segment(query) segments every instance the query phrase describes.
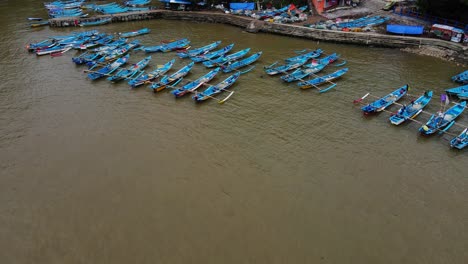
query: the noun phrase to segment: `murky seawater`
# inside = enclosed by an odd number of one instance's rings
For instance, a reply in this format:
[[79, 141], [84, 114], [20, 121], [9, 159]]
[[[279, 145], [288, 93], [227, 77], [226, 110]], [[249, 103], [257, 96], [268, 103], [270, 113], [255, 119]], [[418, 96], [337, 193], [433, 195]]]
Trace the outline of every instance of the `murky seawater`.
[[[387, 113], [365, 119], [352, 101], [370, 91], [377, 96], [408, 83], [412, 86], [411, 94], [419, 94], [429, 88], [438, 95], [446, 88], [453, 87], [449, 77], [465, 69], [453, 64], [432, 58], [403, 53], [397, 50], [334, 44], [265, 34], [247, 34], [239, 28], [217, 24], [157, 20], [114, 24], [98, 28], [106, 32], [122, 32], [147, 27], [153, 32], [137, 38], [147, 45], [156, 44], [162, 40], [188, 37], [196, 47], [220, 39], [224, 44], [235, 43], [235, 51], [251, 46], [252, 52], [264, 51], [255, 70], [242, 76], [233, 88], [235, 94], [222, 106], [213, 101], [195, 105], [189, 96], [176, 100], [166, 91], [156, 95], [143, 87], [132, 91], [125, 83], [113, 84], [103, 80], [92, 82], [71, 61], [74, 51], [59, 57], [37, 57], [24, 51], [25, 44], [50, 36], [65, 34], [77, 29], [28, 29], [25, 17], [44, 15], [40, 1], [0, 1], [0, 16], [2, 81], [0, 85], [0, 263], [329, 263], [467, 263], [468, 257], [468, 190], [466, 152], [449, 150], [448, 136], [423, 138], [417, 134], [418, 124], [412, 123], [396, 127], [389, 124]], [[322, 48], [327, 53], [338, 52], [348, 61], [349, 73], [339, 80], [337, 88], [323, 95], [311, 90], [301, 91], [293, 84], [288, 85], [263, 73], [263, 67], [305, 48]], [[149, 69], [174, 57], [173, 53], [155, 53]], [[188, 78], [194, 79], [207, 71], [198, 64]], [[437, 95], [426, 110], [433, 112], [439, 109]], [[130, 57], [133, 64], [146, 54], [133, 52]], [[178, 58], [175, 69], [188, 62]], [[466, 115], [459, 122], [468, 123]]]

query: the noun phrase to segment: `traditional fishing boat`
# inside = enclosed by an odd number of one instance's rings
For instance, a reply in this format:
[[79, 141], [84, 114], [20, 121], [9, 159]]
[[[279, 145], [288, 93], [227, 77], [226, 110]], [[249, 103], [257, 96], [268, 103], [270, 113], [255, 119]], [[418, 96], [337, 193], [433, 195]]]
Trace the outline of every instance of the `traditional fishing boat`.
[[215, 42], [214, 42], [205, 46], [196, 49], [188, 50], [187, 50], [183, 52], [178, 52], [177, 55], [182, 58], [186, 58], [200, 55], [201, 54], [206, 53], [214, 49], [220, 45], [221, 41], [217, 41]]
[[[311, 80], [306, 81], [298, 83], [297, 85], [302, 89], [307, 89], [313, 87], [317, 88], [321, 94], [335, 87], [336, 85], [337, 84], [331, 82], [331, 80], [337, 79], [343, 75], [347, 72], [348, 72], [348, 68], [344, 68], [330, 74], [322, 76], [320, 76]], [[333, 84], [328, 87], [324, 88], [320, 88], [317, 86], [328, 82], [332, 83], [330, 84]]]
[[220, 67], [218, 67], [197, 79], [186, 84], [183, 87], [173, 90], [172, 93], [176, 98], [181, 97], [186, 94], [190, 92], [193, 92], [201, 86], [210, 81], [217, 75], [220, 70]]
[[108, 35], [104, 33], [96, 35], [95, 35], [88, 37], [81, 38], [76, 40], [71, 43], [74, 49], [79, 49], [83, 50], [88, 48], [89, 47], [93, 47], [98, 45], [99, 44], [95, 43]]
[[196, 62], [201, 62], [205, 61], [210, 60], [217, 57], [222, 56], [230, 51], [234, 46], [234, 44], [231, 44], [219, 50], [211, 52], [205, 54], [201, 54], [196, 56], [191, 57], [192, 60]]
[[30, 25], [30, 27], [39, 27], [49, 25], [49, 21], [34, 21], [36, 22], [31, 22]]
[[282, 8], [274, 10], [266, 10], [261, 12], [256, 15], [258, 15], [260, 20], [265, 20], [265, 19], [274, 17], [281, 14], [281, 13], [285, 12], [289, 9], [290, 5], [287, 5]]
[[93, 21], [81, 22], [79, 25], [82, 27], [91, 26], [95, 26], [107, 24], [111, 22], [112, 20], [112, 18], [110, 17], [108, 18], [104, 18], [97, 20]]
[[[226, 90], [231, 87], [237, 80], [240, 76], [241, 72], [236, 72], [236, 73], [230, 76], [223, 81], [218, 84], [217, 85], [208, 87], [206, 90], [200, 93], [196, 93], [192, 98], [197, 102], [200, 102], [210, 98], [213, 98], [213, 96], [224, 91], [228, 91]], [[232, 91], [227, 97], [220, 101], [219, 102], [221, 103], [227, 100], [233, 93]]]
[[468, 85], [463, 85], [465, 86], [461, 86], [453, 88], [447, 89], [445, 90], [448, 95], [452, 95], [456, 96], [460, 99], [463, 100], [467, 100], [468, 98]]
[[464, 102], [459, 103], [448, 109], [445, 113], [439, 112], [437, 116], [433, 114], [426, 124], [419, 128], [420, 133], [424, 135], [429, 135], [433, 134], [438, 131], [442, 133], [448, 130], [452, 126], [454, 125], [455, 121], [454, 121], [464, 110], [466, 106], [466, 101], [462, 101]]
[[140, 73], [142, 74], [132, 79], [127, 83], [133, 88], [137, 87], [146, 83], [148, 83], [163, 75], [170, 70], [175, 62], [175, 59], [172, 59], [172, 60], [150, 72], [146, 74]]
[[47, 49], [55, 46], [58, 45], [58, 42], [53, 39], [48, 39], [43, 41], [35, 43], [32, 43], [26, 46], [26, 49], [31, 52], [34, 52], [39, 49]]
[[109, 54], [114, 50], [118, 48], [118, 46], [115, 46], [111, 49], [104, 50], [97, 52], [85, 52], [76, 57], [73, 57], [72, 60], [75, 64], [80, 65], [97, 60], [103, 56], [107, 56]]
[[125, 79], [131, 78], [137, 74], [146, 67], [149, 63], [151, 59], [150, 55], [142, 60], [132, 65], [128, 68], [120, 70], [113, 75], [108, 77], [107, 80], [114, 82], [116, 82]]
[[84, 2], [84, 0], [77, 1], [71, 0], [73, 1], [60, 1], [48, 2], [44, 3], [44, 6], [48, 9], [60, 8], [67, 9], [77, 8], [81, 6]]
[[111, 74], [115, 71], [120, 67], [128, 62], [129, 56], [128, 54], [107, 65], [98, 70], [88, 70], [84, 72], [88, 72], [88, 76], [91, 80], [95, 80], [105, 76], [107, 76]]
[[321, 49], [317, 49], [306, 53], [296, 56], [285, 59], [286, 62], [289, 63], [296, 62], [294, 61], [305, 59], [310, 59], [319, 57], [323, 52]]
[[403, 105], [395, 114], [390, 117], [390, 122], [395, 125], [398, 125], [404, 122], [409, 119], [412, 119], [419, 115], [423, 110], [423, 109], [430, 101], [433, 95], [433, 91], [426, 91], [423, 95], [418, 98], [410, 103], [409, 105]]
[[465, 148], [468, 144], [468, 128], [465, 128], [459, 135], [451, 140], [450, 145], [453, 148], [461, 149]]
[[44, 49], [36, 49], [36, 55], [40, 56], [45, 55], [51, 54], [53, 53], [62, 52], [66, 50], [68, 50], [73, 46], [69, 45], [64, 45], [62, 46], [55, 46], [50, 48]]
[[[100, 45], [105, 45], [110, 44], [113, 40], [113, 36], [111, 35], [107, 35], [103, 34], [106, 36], [104, 36], [100, 39], [92, 41], [79, 45], [78, 49], [82, 50], [86, 50]], [[75, 46], [74, 47], [75, 49]]]
[[465, 71], [452, 77], [452, 81], [464, 84], [467, 83], [468, 83], [468, 70]]
[[249, 57], [239, 61], [236, 61], [230, 64], [227, 64], [227, 66], [222, 65], [223, 72], [226, 73], [236, 70], [243, 67], [251, 64], [258, 60], [262, 54], [262, 52], [257, 52]]
[[318, 73], [319, 72], [324, 69], [327, 65], [328, 64], [317, 64], [319, 65], [312, 66], [308, 66], [304, 68], [300, 69], [297, 69], [293, 72], [292, 73], [281, 76], [281, 79], [286, 82], [292, 82], [300, 80], [302, 81], [302, 79], [312, 74]]
[[301, 58], [284, 65], [273, 67], [271, 67], [277, 63], [275, 63], [269, 66], [265, 67], [265, 72], [269, 75], [276, 75], [278, 74], [287, 72], [287, 71], [295, 69], [300, 67], [306, 63], [308, 59], [309, 58]]
[[123, 38], [126, 38], [133, 37], [145, 34], [148, 34], [150, 31], [150, 29], [146, 28], [141, 29], [136, 31], [127, 32], [123, 33], [119, 33], [118, 35]]
[[187, 65], [181, 68], [181, 69], [174, 73], [168, 76], [164, 76], [160, 81], [152, 84], [150, 88], [156, 93], [157, 92], [161, 91], [166, 88], [166, 86], [171, 84], [176, 85], [175, 83], [179, 81], [190, 72], [195, 63], [192, 61]]
[[152, 1], [150, 0], [129, 0], [124, 2], [124, 4], [127, 6], [133, 6], [131, 7], [146, 5], [150, 3]]
[[98, 48], [95, 48], [91, 51], [93, 52], [97, 52], [113, 50], [121, 46], [126, 44], [128, 40], [125, 38], [121, 38], [104, 45], [106, 45]]
[[250, 47], [232, 54], [226, 56], [222, 56], [218, 58], [213, 60], [205, 61], [203, 63], [204, 66], [209, 68], [222, 65], [223, 64], [225, 64], [234, 61], [243, 57], [250, 51]]
[[[340, 57], [340, 55], [335, 53], [334, 53], [320, 59], [313, 59], [309, 66], [313, 66], [321, 64], [330, 64], [336, 62]], [[346, 62], [345, 60], [343, 61], [337, 65], [333, 65], [337, 67], [342, 66], [346, 64]]]
[[135, 40], [131, 42], [110, 52], [96, 60], [87, 63], [88, 67], [93, 67], [96, 65], [102, 64], [111, 61], [115, 60], [123, 56], [136, 47], [140, 44], [139, 40]]
[[409, 86], [408, 85], [404, 85], [391, 93], [369, 104], [362, 107], [361, 110], [366, 114], [381, 112], [394, 103], [403, 97], [407, 92], [409, 88]]
[[183, 38], [185, 39], [181, 39], [167, 43], [166, 43], [159, 45], [147, 47], [142, 47], [141, 49], [146, 52], [148, 53], [155, 52], [164, 52], [176, 50], [188, 47], [190, 43], [189, 39]]

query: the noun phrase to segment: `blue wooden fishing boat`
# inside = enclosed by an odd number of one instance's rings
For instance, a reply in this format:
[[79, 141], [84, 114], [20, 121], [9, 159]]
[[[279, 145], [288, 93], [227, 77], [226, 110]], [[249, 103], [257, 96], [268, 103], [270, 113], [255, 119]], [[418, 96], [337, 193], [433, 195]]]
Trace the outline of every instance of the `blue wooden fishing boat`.
[[67, 9], [80, 7], [84, 2], [84, 0], [77, 1], [71, 0], [73, 1], [61, 1], [45, 2], [44, 5], [47, 9], [60, 8], [62, 8]]
[[[311, 63], [306, 65], [313, 66], [321, 64], [331, 64], [336, 62], [339, 60], [340, 56], [339, 54], [334, 53], [320, 59], [312, 59], [312, 61]], [[337, 67], [345, 65], [347, 63], [344, 59], [342, 62], [336, 65], [333, 65]]]
[[142, 47], [141, 49], [148, 53], [155, 52], [164, 52], [176, 50], [188, 47], [190, 43], [189, 39], [183, 38], [185, 39], [181, 39], [167, 43], [166, 43], [159, 45], [152, 46], [146, 47]]
[[146, 28], [141, 29], [136, 31], [127, 32], [123, 33], [119, 33], [118, 35], [123, 38], [126, 38], [133, 37], [145, 34], [148, 34], [150, 31], [150, 29]]
[[184, 85], [183, 87], [173, 90], [172, 93], [176, 98], [181, 97], [186, 94], [190, 92], [193, 92], [201, 86], [210, 81], [217, 75], [220, 70], [220, 67], [218, 67], [213, 70], [202, 76], [194, 81], [192, 81]]
[[186, 50], [191, 47], [189, 45], [190, 43], [191, 42], [187, 40], [182, 42], [172, 44], [168, 44], [161, 47], [160, 50], [162, 52], [180, 51]]
[[204, 66], [209, 68], [222, 65], [223, 64], [225, 64], [234, 61], [243, 57], [250, 51], [250, 47], [232, 54], [226, 56], [222, 56], [213, 60], [211, 60], [203, 62], [203, 64]]
[[152, 1], [150, 0], [128, 0], [123, 3], [127, 6], [131, 6], [132, 7], [146, 5], [150, 3]]
[[468, 128], [465, 128], [459, 135], [451, 140], [450, 144], [452, 148], [456, 148], [461, 150], [461, 149], [465, 148], [468, 144]]
[[227, 73], [238, 69], [251, 64], [258, 60], [262, 54], [262, 52], [257, 52], [249, 57], [242, 60], [233, 62], [233, 63], [221, 66], [223, 70], [224, 73]]
[[320, 59], [312, 59], [312, 61], [309, 66], [313, 66], [319, 64], [331, 64], [333, 63], [336, 68], [337, 67], [342, 66], [346, 64], [346, 60], [342, 60], [340, 63], [336, 64], [334, 64], [335, 63], [340, 59], [340, 55], [335, 53], [333, 53], [329, 55]]
[[429, 135], [433, 134], [438, 131], [442, 133], [448, 130], [452, 126], [454, 125], [455, 121], [454, 121], [464, 110], [466, 106], [466, 101], [464, 101], [458, 104], [457, 104], [450, 108], [444, 113], [440, 112], [437, 116], [433, 114], [426, 124], [419, 128], [419, 131], [424, 135]]
[[139, 86], [150, 82], [162, 76], [171, 69], [174, 63], [175, 63], [175, 59], [172, 59], [172, 60], [150, 72], [146, 74], [142, 73], [138, 76], [130, 80], [128, 83], [132, 88], [138, 87]]
[[120, 67], [128, 62], [129, 56], [128, 54], [111, 63], [105, 66], [98, 70], [88, 70], [84, 72], [89, 72], [88, 76], [91, 80], [95, 80], [105, 76], [107, 76], [111, 74], [115, 71]]
[[39, 27], [49, 25], [49, 21], [35, 21], [30, 23], [30, 27]]
[[111, 22], [112, 20], [112, 18], [108, 17], [110, 18], [103, 18], [95, 21], [81, 22], [79, 25], [82, 27], [91, 26], [95, 26], [107, 24]]
[[328, 64], [319, 64], [317, 65], [304, 67], [306, 68], [297, 69], [293, 72], [292, 73], [281, 76], [281, 79], [286, 82], [290, 82], [299, 81], [297, 80], [303, 81], [302, 79], [312, 74], [318, 73], [319, 72], [324, 69], [327, 65]]
[[[230, 76], [223, 81], [214, 86], [209, 87], [204, 91], [200, 93], [196, 93], [192, 98], [197, 102], [200, 102], [210, 98], [214, 99], [214, 97], [213, 96], [227, 90], [229, 88], [235, 83], [240, 76], [241, 72], [236, 72], [236, 73]], [[219, 103], [222, 103], [228, 99], [233, 93], [232, 91], [227, 97], [222, 100], [218, 100]]]
[[289, 9], [290, 5], [288, 5], [276, 10], [266, 10], [261, 12], [256, 15], [258, 15], [260, 20], [265, 20], [265, 19], [274, 17], [281, 14], [281, 13], [285, 12]]
[[361, 110], [366, 114], [381, 112], [382, 111], [403, 97], [407, 92], [409, 87], [408, 85], [404, 85], [391, 93], [369, 104], [362, 107]]
[[398, 112], [390, 117], [390, 122], [395, 125], [398, 125], [404, 122], [409, 119], [412, 119], [419, 115], [423, 110], [423, 109], [430, 101], [433, 95], [433, 91], [427, 91], [421, 96], [407, 105], [404, 105], [397, 111]]
[[452, 81], [464, 84], [468, 83], [468, 70], [465, 71], [452, 77]]
[[306, 53], [296, 56], [285, 59], [286, 62], [289, 63], [294, 62], [298, 60], [307, 59], [307, 60], [310, 59], [319, 57], [323, 52], [321, 49], [317, 49]]
[[52, 36], [48, 38], [53, 39], [57, 41], [64, 40], [64, 39], [77, 38], [88, 36], [92, 36], [98, 34], [99, 34], [98, 30], [92, 29], [94, 30], [90, 30], [82, 32], [74, 32], [68, 35], [64, 35]]
[[38, 49], [45, 49], [50, 48], [57, 45], [58, 43], [58, 42], [52, 39], [48, 39], [35, 43], [30, 43], [30, 44], [26, 46], [26, 49], [31, 52], [33, 52], [37, 50]]
[[[336, 84], [335, 83], [331, 83], [331, 80], [337, 79], [343, 75], [347, 72], [348, 72], [348, 68], [344, 68], [330, 74], [322, 76], [320, 76], [311, 80], [306, 81], [302, 82], [299, 82], [298, 85], [301, 89], [307, 89], [313, 87], [315, 87], [321, 93], [328, 91], [336, 86]], [[331, 85], [325, 88], [320, 88], [317, 86], [328, 82], [332, 84]]]
[[106, 45], [106, 46], [94, 49], [91, 53], [91, 51], [83, 53], [79, 56], [75, 57], [72, 58], [72, 60], [75, 64], [79, 65], [94, 61], [100, 59], [101, 57], [110, 55], [113, 51], [126, 44], [126, 39], [121, 39], [111, 43]]
[[120, 80], [132, 78], [134, 76], [144, 69], [149, 63], [151, 59], [151, 55], [142, 60], [132, 65], [128, 68], [124, 69], [121, 69], [118, 71], [113, 75], [108, 77], [107, 80], [114, 82], [120, 81]]
[[234, 44], [231, 44], [219, 50], [211, 52], [204, 54], [199, 54], [201, 55], [191, 57], [192, 60], [196, 62], [201, 62], [205, 61], [210, 60], [217, 57], [222, 56], [230, 51], [234, 46]]
[[221, 41], [217, 41], [215, 42], [214, 42], [205, 46], [196, 49], [188, 50], [187, 50], [183, 52], [178, 52], [177, 55], [182, 58], [185, 58], [197, 56], [201, 54], [206, 53], [214, 49], [220, 45]]
[[129, 12], [130, 10], [130, 9], [114, 2], [113, 3], [98, 5], [95, 6], [94, 9], [97, 13], [98, 12], [105, 14], [112, 14]]
[[50, 48], [44, 49], [36, 49], [36, 55], [40, 56], [45, 55], [46, 55], [59, 52], [63, 52], [63, 51], [71, 49], [72, 46], [70, 45], [64, 45], [62, 46], [54, 46]]
[[107, 45], [112, 43], [114, 37], [111, 35], [107, 35], [100, 39], [95, 41], [91, 41], [91, 42], [80, 45], [80, 49], [82, 50], [86, 50], [94, 47], [102, 45]]
[[282, 73], [284, 73], [290, 70], [296, 69], [300, 67], [306, 63], [308, 59], [309, 58], [302, 58], [290, 62], [290, 63], [283, 65], [275, 67], [273, 67], [271, 66], [277, 64], [275, 63], [269, 66], [265, 67], [265, 72], [269, 75], [276, 75]]
[[126, 54], [140, 44], [139, 40], [135, 40], [131, 42], [110, 52], [96, 60], [87, 63], [88, 67], [92, 67], [96, 65], [101, 64], [118, 59], [119, 58]]
[[194, 65], [195, 63], [192, 61], [187, 65], [183, 67], [179, 70], [176, 72], [168, 76], [167, 75], [163, 77], [160, 81], [152, 84], [150, 88], [156, 93], [157, 92], [161, 91], [166, 88], [167, 85], [172, 85], [170, 84], [176, 85], [176, 82], [178, 82], [183, 79], [182, 78], [188, 74]]
[[84, 50], [88, 48], [94, 47], [98, 45], [97, 41], [102, 39], [103, 38], [107, 37], [107, 34], [103, 33], [101, 34], [100, 34], [89, 37], [82, 38], [75, 41], [71, 43], [74, 49], [77, 49]]
[[341, 30], [344, 28], [354, 29], [355, 28], [360, 28], [378, 25], [384, 23], [390, 19], [388, 17], [374, 16], [372, 17], [363, 17], [352, 21], [336, 23], [336, 27]]
[[105, 44], [105, 46], [100, 47], [92, 49], [91, 51], [94, 52], [99, 52], [113, 50], [117, 48], [126, 44], [128, 40], [124, 38], [120, 38], [107, 44]]
[[468, 98], [468, 85], [463, 85], [465, 86], [453, 87], [455, 88], [446, 89], [445, 92], [449, 95], [453, 96], [457, 96], [459, 99], [463, 100], [467, 100]]

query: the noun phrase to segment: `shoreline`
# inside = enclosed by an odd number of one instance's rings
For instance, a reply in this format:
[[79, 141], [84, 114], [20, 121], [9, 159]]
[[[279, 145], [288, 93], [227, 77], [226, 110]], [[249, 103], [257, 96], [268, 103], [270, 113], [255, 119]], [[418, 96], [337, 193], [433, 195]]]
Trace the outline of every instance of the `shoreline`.
[[[254, 33], [258, 32], [276, 34], [322, 41], [370, 46], [375, 46], [393, 48], [397, 48], [403, 51], [423, 55], [435, 57], [441, 59], [458, 63], [464, 66], [468, 64], [468, 47], [458, 43], [437, 39], [412, 37], [363, 32], [350, 32], [336, 31], [321, 29], [315, 29], [297, 25], [272, 23], [254, 19], [248, 17], [229, 14], [218, 12], [195, 11], [149, 10], [151, 11], [126, 13], [111, 15], [103, 15], [91, 18], [81, 19], [77, 21], [87, 21], [91, 19], [96, 19], [108, 17], [112, 17], [112, 22], [123, 22], [137, 20], [157, 19], [186, 20], [201, 22], [216, 23], [221, 23], [244, 28], [248, 32]], [[49, 19], [51, 27], [58, 27], [73, 26], [73, 21], [77, 18], [62, 18], [58, 19]]]

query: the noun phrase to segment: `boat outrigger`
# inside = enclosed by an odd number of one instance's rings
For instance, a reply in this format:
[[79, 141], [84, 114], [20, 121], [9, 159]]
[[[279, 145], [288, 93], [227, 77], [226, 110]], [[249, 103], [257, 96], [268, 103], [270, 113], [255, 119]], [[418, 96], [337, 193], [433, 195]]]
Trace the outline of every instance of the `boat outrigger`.
[[[365, 113], [363, 114], [368, 114], [380, 112], [386, 109], [386, 108], [394, 103], [403, 97], [407, 92], [409, 87], [408, 85], [404, 85], [391, 93], [369, 104], [362, 107], [361, 110]], [[359, 101], [360, 100], [356, 100], [355, 103]], [[360, 98], [361, 102], [364, 97], [363, 97], [361, 100]], [[364, 96], [366, 97], [368, 94]]]
[[421, 96], [420, 97], [413, 101], [408, 105], [403, 105], [395, 114], [390, 117], [390, 122], [395, 125], [398, 125], [404, 122], [409, 119], [412, 119], [419, 115], [423, 110], [423, 109], [430, 101], [432, 97], [433, 93], [432, 91], [427, 91]]

